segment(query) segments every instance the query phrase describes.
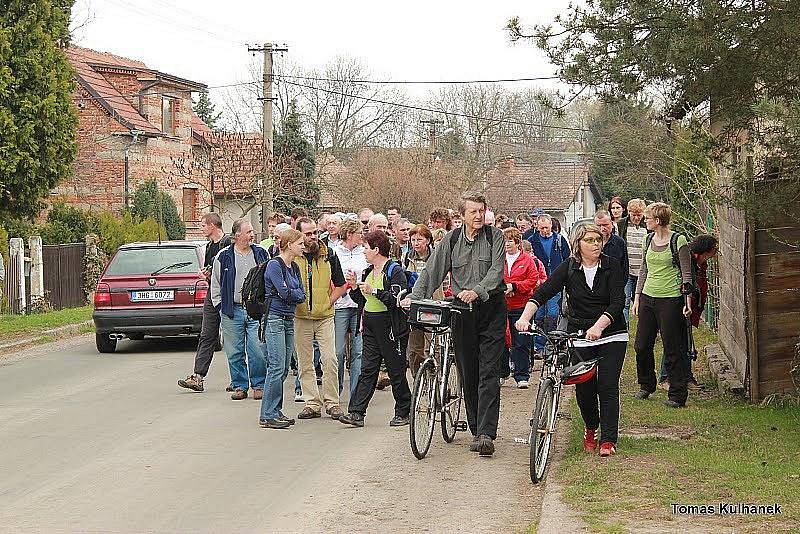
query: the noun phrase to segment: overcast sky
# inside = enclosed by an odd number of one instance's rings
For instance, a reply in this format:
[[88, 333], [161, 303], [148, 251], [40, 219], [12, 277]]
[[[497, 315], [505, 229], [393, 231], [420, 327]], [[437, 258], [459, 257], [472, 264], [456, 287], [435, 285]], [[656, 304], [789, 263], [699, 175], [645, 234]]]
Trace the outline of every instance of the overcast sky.
[[[320, 67], [336, 55], [359, 57], [369, 66], [375, 78], [399, 80], [462, 80], [549, 76], [554, 72], [542, 54], [529, 42], [510, 44], [503, 29], [509, 17], [519, 15], [525, 24], [546, 23], [567, 6], [569, 0], [529, 1], [496, 0], [489, 2], [410, 0], [403, 2], [325, 1], [169, 0], [77, 0], [72, 15], [76, 22], [89, 21], [76, 32], [75, 44], [144, 61], [151, 68], [214, 86], [247, 80], [247, 66], [251, 59], [246, 44], [269, 42], [286, 43], [289, 49], [285, 59], [303, 67]], [[431, 86], [412, 86], [407, 88], [411, 95], [422, 96]], [[551, 82], [538, 82], [539, 87], [553, 87]]]

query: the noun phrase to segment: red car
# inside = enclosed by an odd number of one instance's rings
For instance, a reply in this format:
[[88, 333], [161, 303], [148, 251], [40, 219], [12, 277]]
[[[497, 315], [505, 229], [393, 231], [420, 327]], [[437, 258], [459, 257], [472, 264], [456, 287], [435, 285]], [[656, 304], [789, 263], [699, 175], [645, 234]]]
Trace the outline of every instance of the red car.
[[93, 319], [95, 325], [97, 350], [102, 353], [115, 352], [117, 341], [126, 337], [135, 340], [143, 339], [145, 335], [166, 336], [185, 334], [200, 334], [202, 323], [202, 309], [209, 285], [199, 272], [204, 260], [205, 243], [190, 241], [168, 241], [159, 243], [132, 243], [121, 246], [110, 260], [99, 280], [95, 291]]

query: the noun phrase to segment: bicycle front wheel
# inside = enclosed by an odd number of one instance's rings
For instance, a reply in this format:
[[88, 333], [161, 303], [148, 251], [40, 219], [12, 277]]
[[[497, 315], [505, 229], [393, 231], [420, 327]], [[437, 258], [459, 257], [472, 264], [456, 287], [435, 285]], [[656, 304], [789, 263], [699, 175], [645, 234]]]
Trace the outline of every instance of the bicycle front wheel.
[[437, 412], [435, 388], [436, 388], [436, 367], [433, 360], [427, 359], [422, 365], [418, 371], [415, 379], [410, 414], [409, 432], [412, 451], [418, 459], [424, 458], [428, 451], [431, 443]]
[[446, 442], [450, 443], [454, 440], [460, 418], [462, 402], [462, 390], [457, 367], [452, 354], [450, 354], [447, 360], [443, 375], [444, 393], [442, 400], [441, 428], [443, 437]]
[[553, 433], [555, 429], [556, 399], [557, 394], [552, 378], [541, 381], [531, 423], [531, 429], [529, 439], [530, 452], [529, 465], [531, 481], [536, 484], [544, 478], [552, 445]]

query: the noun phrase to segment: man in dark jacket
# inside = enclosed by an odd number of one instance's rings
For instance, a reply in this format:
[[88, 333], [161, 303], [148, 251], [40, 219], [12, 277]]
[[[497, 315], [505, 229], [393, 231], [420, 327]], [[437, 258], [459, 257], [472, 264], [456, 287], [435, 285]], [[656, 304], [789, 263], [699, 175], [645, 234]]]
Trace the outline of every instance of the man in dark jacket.
[[[537, 224], [538, 232], [529, 237], [534, 255], [544, 264], [548, 278], [550, 277], [557, 267], [570, 256], [570, 248], [566, 239], [561, 234], [552, 231], [553, 223], [551, 216], [543, 213], [538, 217]], [[535, 318], [537, 323], [541, 325], [546, 332], [552, 330], [557, 324], [561, 299], [561, 295], [557, 294], [538, 309]], [[540, 336], [535, 336], [535, 348], [539, 352], [544, 348], [544, 339]]]
[[242, 303], [242, 290], [245, 278], [253, 267], [268, 260], [267, 252], [261, 246], [252, 244], [254, 235], [251, 223], [245, 219], [238, 219], [232, 225], [233, 244], [220, 252], [214, 260], [211, 288], [213, 305], [219, 310], [224, 337], [224, 347], [228, 358], [233, 390], [232, 400], [241, 400], [247, 398], [249, 388], [253, 389], [254, 399], [262, 399], [266, 374], [266, 361], [263, 351], [263, 345], [258, 338], [258, 321], [250, 318]]
[[[447, 274], [451, 272], [451, 287], [458, 300], [473, 307], [458, 315], [453, 326], [453, 335], [458, 366], [463, 380], [463, 391], [469, 428], [475, 438], [469, 448], [484, 457], [494, 454], [499, 414], [499, 360], [505, 353], [505, 336], [507, 312], [504, 294], [505, 286], [503, 277], [505, 266], [504, 239], [501, 230], [485, 225], [486, 199], [481, 193], [466, 193], [460, 198], [459, 209], [463, 218], [463, 226], [448, 233], [434, 250], [412, 291], [412, 299], [430, 298], [440, 286]], [[410, 298], [402, 304], [410, 305]]]
[[614, 228], [610, 213], [604, 210], [598, 210], [594, 216], [594, 222], [600, 229], [603, 239], [603, 244], [602, 253], [610, 258], [617, 260], [622, 265], [622, 271], [626, 276], [629, 271], [629, 263], [626, 243], [621, 237], [613, 233]]
[[[186, 378], [178, 381], [179, 386], [199, 392], [204, 391], [203, 381], [208, 372], [215, 350], [219, 342], [220, 316], [219, 311], [213, 306], [210, 288], [204, 300], [201, 332], [195, 357], [194, 372]], [[208, 282], [210, 281], [214, 260], [219, 251], [231, 245], [231, 238], [222, 230], [222, 221], [218, 213], [211, 212], [204, 215], [201, 219], [201, 226], [204, 236], [210, 241], [206, 244], [204, 265], [200, 273]]]

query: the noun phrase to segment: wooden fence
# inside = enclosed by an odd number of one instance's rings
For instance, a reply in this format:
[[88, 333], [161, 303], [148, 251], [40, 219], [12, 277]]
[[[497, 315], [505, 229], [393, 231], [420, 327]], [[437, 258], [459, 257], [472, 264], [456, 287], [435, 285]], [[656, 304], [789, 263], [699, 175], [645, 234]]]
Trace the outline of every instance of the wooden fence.
[[86, 296], [83, 289], [83, 259], [86, 248], [85, 243], [75, 243], [77, 244], [47, 245], [42, 247], [42, 254], [45, 294], [54, 309], [82, 306], [86, 304]]

